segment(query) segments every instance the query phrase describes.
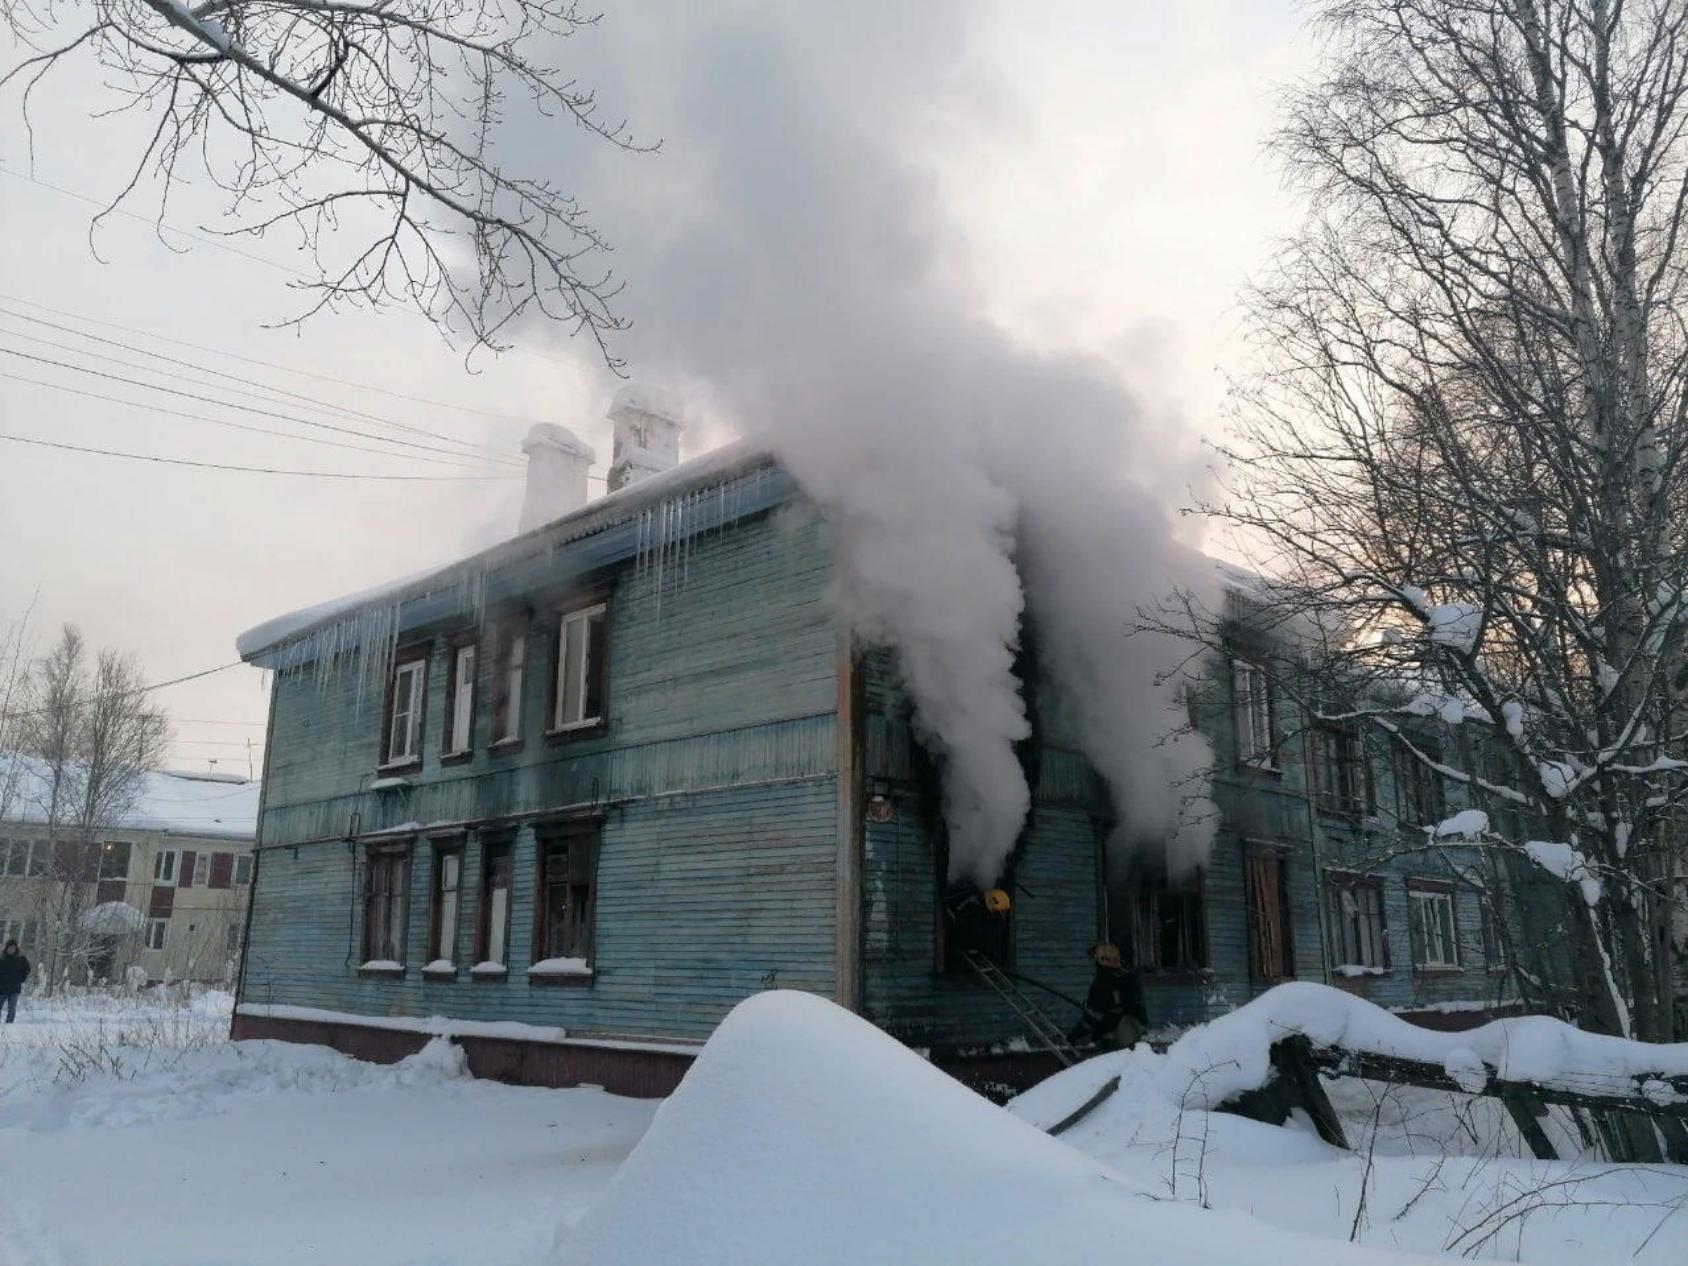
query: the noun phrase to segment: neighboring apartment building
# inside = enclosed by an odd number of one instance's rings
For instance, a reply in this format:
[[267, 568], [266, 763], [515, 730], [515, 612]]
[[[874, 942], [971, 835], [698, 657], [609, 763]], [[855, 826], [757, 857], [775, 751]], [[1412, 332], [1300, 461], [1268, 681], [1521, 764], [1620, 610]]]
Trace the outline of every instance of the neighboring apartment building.
[[232, 982], [241, 946], [252, 875], [259, 783], [230, 775], [160, 772], [148, 775], [133, 810], [118, 824], [99, 832], [91, 850], [41, 822], [27, 782], [11, 797], [11, 817], [0, 821], [0, 937], [15, 937], [40, 968], [74, 984], [124, 981], [131, 966], [139, 965], [149, 981]]

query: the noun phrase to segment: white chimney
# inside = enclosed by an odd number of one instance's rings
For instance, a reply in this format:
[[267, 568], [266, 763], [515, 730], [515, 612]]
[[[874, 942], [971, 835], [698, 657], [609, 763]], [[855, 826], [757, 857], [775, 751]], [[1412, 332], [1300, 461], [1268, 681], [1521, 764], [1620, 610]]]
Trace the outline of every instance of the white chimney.
[[608, 414], [614, 426], [612, 463], [608, 475], [608, 490], [612, 492], [641, 478], [671, 469], [679, 463], [680, 434], [684, 427], [684, 403], [677, 398], [651, 388], [629, 384], [617, 392]]
[[531, 428], [521, 446], [528, 459], [525, 494], [518, 531], [525, 532], [579, 510], [586, 505], [588, 468], [595, 458], [595, 451], [564, 426], [540, 422]]

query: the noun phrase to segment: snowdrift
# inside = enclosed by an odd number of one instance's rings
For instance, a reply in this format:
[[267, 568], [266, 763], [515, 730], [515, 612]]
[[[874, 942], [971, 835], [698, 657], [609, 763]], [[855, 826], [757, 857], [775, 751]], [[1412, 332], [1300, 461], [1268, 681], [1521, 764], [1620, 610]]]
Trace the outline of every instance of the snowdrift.
[[777, 990], [745, 1001], [723, 1022], [606, 1192], [562, 1244], [563, 1261], [598, 1266], [646, 1266], [653, 1262], [860, 1266], [868, 1262], [999, 1264], [1141, 1261], [1158, 1265], [1303, 1266], [1421, 1260], [1273, 1229], [1249, 1217], [1154, 1201], [1146, 1190], [973, 1094], [864, 1021], [815, 996]]

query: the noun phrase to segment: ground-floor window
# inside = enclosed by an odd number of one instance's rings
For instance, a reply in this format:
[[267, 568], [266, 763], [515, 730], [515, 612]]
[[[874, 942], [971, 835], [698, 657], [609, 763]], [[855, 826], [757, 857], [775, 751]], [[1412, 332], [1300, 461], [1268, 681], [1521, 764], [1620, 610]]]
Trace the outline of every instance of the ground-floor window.
[[476, 961], [476, 967], [502, 967], [507, 963], [511, 893], [511, 841], [507, 838], [491, 838], [483, 843], [480, 914], [478, 927]]
[[434, 849], [431, 898], [431, 914], [428, 956], [430, 962], [454, 963], [457, 955], [460, 905], [462, 855], [461, 846], [436, 844]]
[[1389, 965], [1382, 885], [1377, 879], [1355, 876], [1330, 876], [1327, 882], [1330, 936], [1337, 966], [1385, 970]]
[[155, 918], [148, 921], [146, 929], [146, 948], [151, 950], [163, 951], [167, 945], [169, 922], [168, 918]]
[[1409, 880], [1409, 919], [1414, 965], [1421, 968], [1442, 969], [1460, 967], [1454, 894], [1451, 886], [1432, 885], [1429, 881]]
[[591, 829], [572, 829], [540, 835], [538, 883], [535, 899], [534, 965], [585, 967], [590, 961], [593, 928], [596, 839]]
[[27, 952], [35, 947], [37, 925], [34, 919], [0, 919], [0, 944], [15, 939], [23, 952]]
[[369, 849], [366, 858], [363, 898], [363, 956], [365, 963], [404, 963], [409, 857], [409, 848], [383, 847]]
[[1254, 849], [1245, 856], [1245, 871], [1250, 929], [1250, 967], [1255, 980], [1268, 983], [1293, 978], [1294, 970], [1287, 864], [1281, 854], [1268, 849]]
[[1177, 880], [1169, 880], [1162, 868], [1144, 868], [1134, 877], [1131, 906], [1131, 945], [1127, 949], [1129, 958], [1140, 970], [1170, 972], [1201, 970], [1207, 966], [1207, 943], [1202, 881], [1199, 870]]

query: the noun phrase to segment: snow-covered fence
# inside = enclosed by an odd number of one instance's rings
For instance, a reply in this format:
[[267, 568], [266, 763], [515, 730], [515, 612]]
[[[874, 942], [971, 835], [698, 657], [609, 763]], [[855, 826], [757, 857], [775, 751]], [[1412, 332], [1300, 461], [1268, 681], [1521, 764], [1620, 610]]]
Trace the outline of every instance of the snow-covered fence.
[[1553, 1159], [1555, 1152], [1540, 1121], [1549, 1104], [1589, 1113], [1614, 1160], [1688, 1162], [1688, 1044], [1653, 1044], [1588, 1033], [1550, 1017], [1530, 1016], [1495, 1021], [1462, 1033], [1437, 1032], [1415, 1026], [1363, 1000], [1325, 986], [1302, 982], [1279, 986], [1235, 1012], [1185, 1035], [1168, 1050], [1168, 1076], [1176, 1079], [1194, 1070], [1210, 1070], [1189, 1106], [1226, 1109], [1278, 1122], [1298, 1107], [1306, 1112], [1327, 1142], [1348, 1146], [1319, 1076], [1350, 1076], [1500, 1099], [1536, 1156]]

